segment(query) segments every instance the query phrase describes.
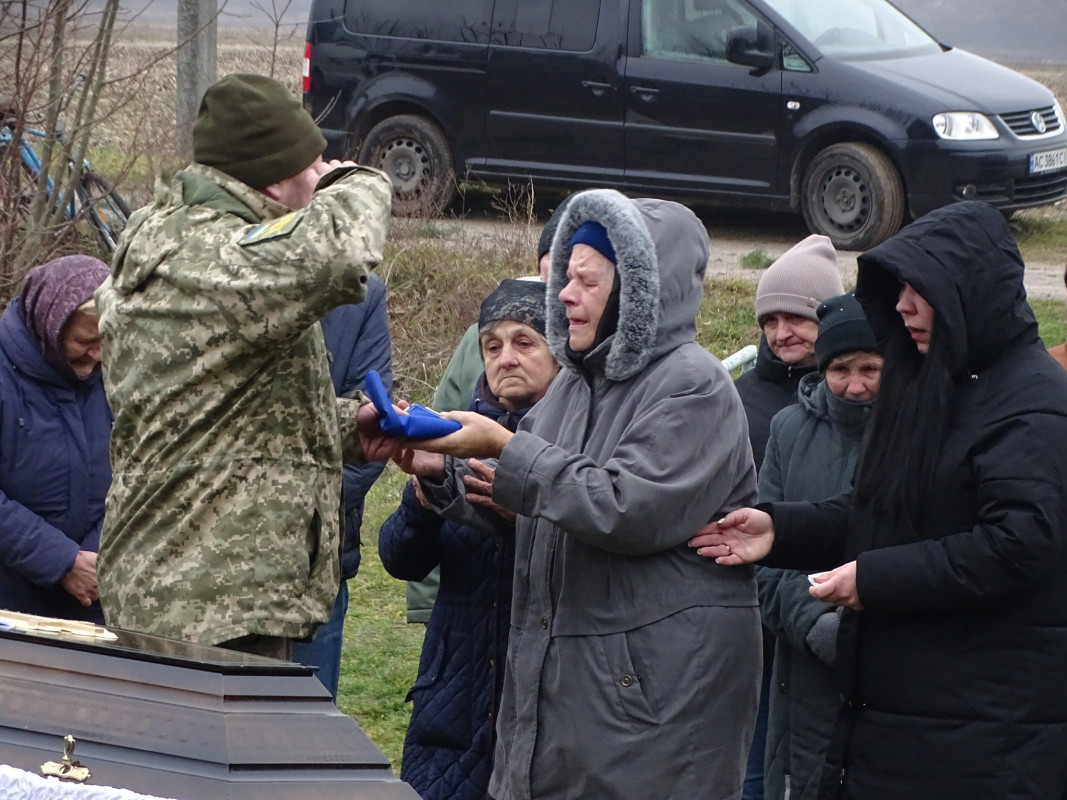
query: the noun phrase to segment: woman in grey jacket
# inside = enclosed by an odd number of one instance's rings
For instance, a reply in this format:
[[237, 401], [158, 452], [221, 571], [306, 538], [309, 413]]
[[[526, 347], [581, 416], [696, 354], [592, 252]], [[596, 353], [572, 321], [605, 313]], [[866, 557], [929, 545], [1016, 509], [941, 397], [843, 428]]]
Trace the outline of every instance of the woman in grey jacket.
[[[844, 295], [826, 300], [818, 308], [819, 330], [815, 348], [819, 371], [801, 378], [797, 403], [780, 411], [772, 420], [766, 454], [758, 481], [760, 502], [823, 500], [850, 489], [870, 411], [879, 387], [883, 360], [864, 312], [853, 295]], [[770, 800], [814, 800], [818, 792], [824, 759], [842, 697], [834, 672], [840, 610], [809, 596], [807, 572], [758, 566], [756, 575], [764, 626], [774, 634], [776, 643], [769, 693], [769, 718], [764, 776], [764, 796]]]
[[[738, 798], [752, 730], [760, 670], [760, 636], [754, 579], [748, 569], [725, 569], [695, 555], [685, 542], [703, 523], [755, 498], [755, 478], [744, 413], [727, 371], [694, 340], [708, 250], [706, 231], [691, 211], [675, 203], [649, 199], [631, 200], [612, 190], [591, 190], [574, 196], [554, 238], [548, 290], [548, 340], [563, 369], [544, 398], [513, 434], [476, 414], [450, 413], [465, 426], [453, 435], [420, 446], [461, 457], [498, 457], [491, 500], [518, 513], [512, 629], [490, 794], [497, 800], [521, 798]], [[443, 490], [459, 505], [464, 463], [453, 457]]]

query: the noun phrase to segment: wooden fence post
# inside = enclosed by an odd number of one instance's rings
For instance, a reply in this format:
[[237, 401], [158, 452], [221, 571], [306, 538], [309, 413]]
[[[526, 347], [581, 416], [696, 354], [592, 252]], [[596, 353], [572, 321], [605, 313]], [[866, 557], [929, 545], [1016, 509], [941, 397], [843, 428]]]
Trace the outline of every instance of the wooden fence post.
[[176, 145], [184, 158], [192, 158], [192, 129], [203, 93], [217, 78], [217, 30], [218, 8], [217, 0], [179, 0], [177, 24], [177, 54]]

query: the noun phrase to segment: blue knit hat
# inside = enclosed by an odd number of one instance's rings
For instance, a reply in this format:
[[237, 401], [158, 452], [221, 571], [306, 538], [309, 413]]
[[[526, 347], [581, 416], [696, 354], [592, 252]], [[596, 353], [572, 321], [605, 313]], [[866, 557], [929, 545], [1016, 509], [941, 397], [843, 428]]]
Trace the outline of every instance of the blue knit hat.
[[603, 225], [595, 221], [587, 221], [578, 228], [571, 238], [570, 243], [572, 247], [577, 244], [585, 244], [596, 250], [613, 264], [617, 264], [615, 251], [608, 237], [607, 231]]

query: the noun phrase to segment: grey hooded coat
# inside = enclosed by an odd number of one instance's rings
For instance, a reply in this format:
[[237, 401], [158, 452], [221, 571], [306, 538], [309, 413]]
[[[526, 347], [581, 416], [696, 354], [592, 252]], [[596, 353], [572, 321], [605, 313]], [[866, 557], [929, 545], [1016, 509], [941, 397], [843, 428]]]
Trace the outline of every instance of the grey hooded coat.
[[[648, 199], [630, 200], [613, 190], [592, 190], [574, 196], [554, 238], [548, 296], [548, 340], [563, 370], [502, 452], [495, 479], [494, 500], [519, 512], [511, 638], [498, 729], [498, 742], [490, 795], [498, 800], [525, 798], [737, 798], [754, 721], [760, 671], [760, 629], [754, 578], [749, 567], [726, 568], [696, 554], [686, 542], [707, 521], [755, 500], [755, 475], [744, 412], [727, 371], [694, 340], [708, 251], [706, 231], [689, 209], [675, 203]], [[618, 257], [615, 278], [621, 286], [618, 330], [587, 354], [580, 369], [566, 354], [568, 322], [558, 293], [565, 284], [573, 232], [588, 219], [603, 223]]]

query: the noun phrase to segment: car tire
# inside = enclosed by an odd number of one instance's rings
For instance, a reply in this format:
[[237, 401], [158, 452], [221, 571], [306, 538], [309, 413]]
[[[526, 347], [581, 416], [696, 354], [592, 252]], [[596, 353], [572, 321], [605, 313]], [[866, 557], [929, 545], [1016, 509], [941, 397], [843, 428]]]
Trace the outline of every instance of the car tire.
[[389, 177], [393, 185], [392, 214], [403, 217], [438, 217], [451, 200], [455, 190], [455, 181], [452, 155], [443, 133], [438, 126], [423, 117], [412, 115], [400, 115], [383, 120], [372, 128], [365, 137], [359, 151], [359, 162], [383, 170]]
[[836, 248], [846, 250], [865, 250], [883, 241], [897, 231], [903, 222], [906, 206], [903, 183], [894, 165], [880, 149], [866, 143], [840, 143], [826, 147], [813, 158], [803, 176], [801, 204], [805, 221], [810, 231], [828, 236]]

